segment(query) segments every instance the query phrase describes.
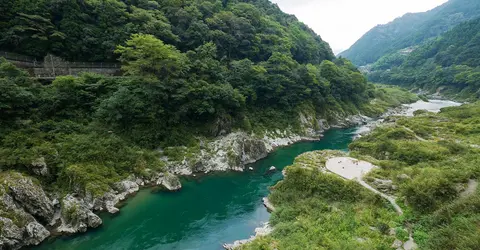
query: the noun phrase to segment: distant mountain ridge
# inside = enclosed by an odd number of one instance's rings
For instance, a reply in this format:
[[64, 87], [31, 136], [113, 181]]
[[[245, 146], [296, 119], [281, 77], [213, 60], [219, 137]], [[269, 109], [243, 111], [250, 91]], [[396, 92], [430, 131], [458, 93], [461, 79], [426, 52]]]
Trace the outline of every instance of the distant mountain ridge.
[[409, 13], [402, 16], [385, 25], [379, 25], [375, 27], [368, 32], [347, 50], [338, 55], [349, 59], [358, 66], [370, 64], [375, 62], [383, 56], [408, 47], [419, 45], [431, 38], [436, 37], [442, 34], [461, 23], [480, 17], [480, 0], [450, 0], [450, 1], [429, 11], [420, 13]]
[[374, 64], [369, 66], [368, 77], [370, 81], [394, 84], [417, 88], [421, 89], [430, 93], [435, 92], [441, 92], [442, 95], [458, 99], [475, 101], [480, 98], [480, 17], [458, 25], [447, 32], [419, 46], [412, 47], [410, 53], [401, 53], [401, 51], [389, 54], [381, 58]]

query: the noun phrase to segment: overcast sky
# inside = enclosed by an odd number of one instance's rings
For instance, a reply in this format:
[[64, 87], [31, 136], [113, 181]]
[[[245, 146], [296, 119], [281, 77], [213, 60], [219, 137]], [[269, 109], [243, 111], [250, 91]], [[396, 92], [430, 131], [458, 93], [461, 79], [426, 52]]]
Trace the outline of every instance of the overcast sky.
[[272, 2], [277, 3], [282, 10], [287, 13], [296, 15], [299, 20], [305, 23], [330, 44], [335, 53], [338, 53], [349, 48], [354, 43], [366, 32], [378, 24], [384, 24], [408, 12], [423, 12], [431, 9], [448, 1], [446, 0], [271, 0]]

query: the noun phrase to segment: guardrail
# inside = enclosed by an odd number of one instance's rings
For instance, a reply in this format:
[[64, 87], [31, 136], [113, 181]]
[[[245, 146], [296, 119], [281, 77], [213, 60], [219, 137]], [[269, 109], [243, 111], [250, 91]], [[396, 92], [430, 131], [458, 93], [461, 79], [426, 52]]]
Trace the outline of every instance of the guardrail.
[[[46, 64], [42, 61], [37, 60], [35, 57], [27, 56], [9, 52], [0, 51], [0, 57], [3, 57], [9, 61], [14, 62], [12, 63], [19, 62], [22, 66], [32, 68], [37, 68], [50, 67], [50, 65]], [[64, 61], [60, 63], [56, 62], [55, 68], [116, 68], [120, 69], [121, 65], [120, 63], [103, 62], [72, 62]]]

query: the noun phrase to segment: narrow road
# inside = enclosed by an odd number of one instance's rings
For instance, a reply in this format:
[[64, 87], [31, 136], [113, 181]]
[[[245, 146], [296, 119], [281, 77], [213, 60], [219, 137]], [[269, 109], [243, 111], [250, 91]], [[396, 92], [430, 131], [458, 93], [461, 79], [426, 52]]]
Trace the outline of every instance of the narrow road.
[[377, 190], [362, 180], [358, 179], [356, 179], [361, 185], [384, 198], [390, 202], [394, 208], [396, 212], [400, 215], [403, 215], [403, 211], [400, 207], [396, 202], [394, 197], [389, 196]]

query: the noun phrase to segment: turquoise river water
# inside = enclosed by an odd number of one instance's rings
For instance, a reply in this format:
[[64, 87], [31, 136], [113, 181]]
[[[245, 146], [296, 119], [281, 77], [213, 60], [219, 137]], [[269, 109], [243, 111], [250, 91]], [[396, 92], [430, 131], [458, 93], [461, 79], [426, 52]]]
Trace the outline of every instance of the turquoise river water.
[[268, 187], [282, 179], [281, 170], [271, 175], [265, 174], [270, 166], [276, 166], [278, 170], [292, 164], [295, 157], [305, 152], [324, 149], [346, 150], [354, 135], [356, 128], [349, 129], [334, 129], [327, 131], [322, 139], [316, 142], [303, 142], [279, 149], [272, 153], [266, 158], [251, 165], [255, 170], [241, 173], [227, 173], [208, 175], [195, 180], [187, 179], [182, 181], [183, 187], [181, 191], [173, 193], [161, 192], [156, 192], [152, 189], [141, 190], [138, 194], [127, 200], [125, 205], [117, 215], [102, 214], [103, 224], [99, 229], [90, 230], [86, 233], [78, 235], [47, 240], [35, 249], [40, 250], [127, 250], [154, 249], [209, 250], [222, 249], [222, 243], [230, 243], [236, 240], [248, 238], [253, 234], [255, 228], [260, 226], [269, 219], [269, 215], [262, 203], [262, 197], [267, 196], [269, 191]]

